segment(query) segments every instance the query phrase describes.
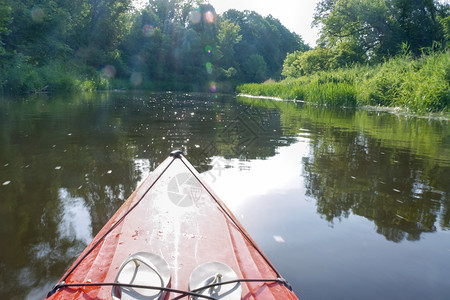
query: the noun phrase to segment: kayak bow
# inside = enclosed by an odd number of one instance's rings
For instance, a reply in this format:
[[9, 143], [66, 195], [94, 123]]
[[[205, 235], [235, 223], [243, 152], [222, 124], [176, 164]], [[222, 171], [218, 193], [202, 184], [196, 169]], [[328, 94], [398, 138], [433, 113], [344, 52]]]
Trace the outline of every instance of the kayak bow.
[[48, 299], [179, 299], [186, 297], [193, 299], [297, 299], [290, 287], [227, 207], [207, 185], [196, 170], [179, 151], [173, 151], [165, 161], [150, 174], [136, 191], [130, 196], [91, 242], [48, 295]]

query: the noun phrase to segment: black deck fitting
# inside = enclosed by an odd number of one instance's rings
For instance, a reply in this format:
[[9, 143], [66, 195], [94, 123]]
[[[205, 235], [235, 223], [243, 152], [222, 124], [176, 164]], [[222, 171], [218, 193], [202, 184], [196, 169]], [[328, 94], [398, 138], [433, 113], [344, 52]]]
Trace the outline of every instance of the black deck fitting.
[[181, 158], [182, 153], [183, 154], [182, 150], [175, 150], [170, 153], [170, 157], [179, 158]]

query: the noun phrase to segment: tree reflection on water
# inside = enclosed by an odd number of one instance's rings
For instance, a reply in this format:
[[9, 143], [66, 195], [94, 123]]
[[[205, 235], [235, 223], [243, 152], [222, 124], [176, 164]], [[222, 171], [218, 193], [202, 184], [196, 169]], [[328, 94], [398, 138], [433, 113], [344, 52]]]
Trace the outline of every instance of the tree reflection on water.
[[378, 233], [384, 235], [388, 241], [400, 242], [404, 240], [415, 241], [420, 239], [423, 232], [435, 232], [438, 225], [444, 230], [450, 229], [450, 209], [448, 177], [450, 170], [450, 158], [448, 121], [417, 118], [370, 111], [346, 109], [329, 109], [292, 103], [243, 99], [244, 103], [280, 110], [283, 128], [292, 128], [309, 133], [310, 145], [310, 154], [303, 158], [303, 173], [308, 196], [312, 196], [317, 202], [317, 212], [330, 223], [347, 217], [351, 214], [362, 216], [374, 222]]
[[316, 142], [311, 145], [312, 155], [303, 159], [305, 181], [308, 193], [316, 199], [318, 212], [329, 222], [353, 214], [361, 216], [373, 221], [377, 227], [377, 232], [384, 235], [390, 241], [399, 242], [405, 239], [412, 241], [420, 239], [421, 233], [436, 231], [436, 221], [441, 217], [441, 226], [445, 228], [449, 226], [445, 213], [441, 216], [441, 205], [448, 215], [448, 208], [444, 192], [435, 189], [444, 189], [445, 168], [440, 168], [427, 170], [426, 160], [416, 158], [407, 150], [398, 151], [383, 147], [376, 138], [366, 138], [357, 132], [343, 132], [339, 129], [329, 128], [320, 135], [314, 138]]

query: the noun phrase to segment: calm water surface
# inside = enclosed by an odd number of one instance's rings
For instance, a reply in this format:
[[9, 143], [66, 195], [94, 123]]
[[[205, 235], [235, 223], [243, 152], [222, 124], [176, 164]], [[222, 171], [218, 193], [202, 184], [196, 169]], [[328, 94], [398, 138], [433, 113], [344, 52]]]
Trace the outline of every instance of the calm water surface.
[[0, 299], [41, 299], [138, 184], [175, 148], [183, 150], [188, 158], [235, 213], [253, 237], [293, 287], [298, 296], [304, 299], [450, 299], [450, 133], [448, 121], [401, 116], [375, 111], [324, 108], [289, 102], [279, 102], [221, 95], [132, 92], [111, 92], [65, 96], [34, 96], [0, 99], [0, 231], [3, 241], [0, 246]]

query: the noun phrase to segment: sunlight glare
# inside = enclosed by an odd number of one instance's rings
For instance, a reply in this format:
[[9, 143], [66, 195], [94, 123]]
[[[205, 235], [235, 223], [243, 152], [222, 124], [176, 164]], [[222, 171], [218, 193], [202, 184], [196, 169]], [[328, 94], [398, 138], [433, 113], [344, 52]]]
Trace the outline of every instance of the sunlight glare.
[[299, 138], [297, 143], [286, 147], [281, 147], [276, 150], [280, 153], [266, 160], [251, 160], [241, 161], [238, 159], [226, 159], [223, 157], [212, 157], [212, 169], [202, 174], [203, 179], [212, 186], [217, 193], [230, 209], [234, 210], [259, 195], [264, 195], [276, 191], [283, 191], [294, 189], [304, 188], [300, 175], [302, 168], [302, 162], [301, 157], [307, 156], [309, 150], [308, 139]]

